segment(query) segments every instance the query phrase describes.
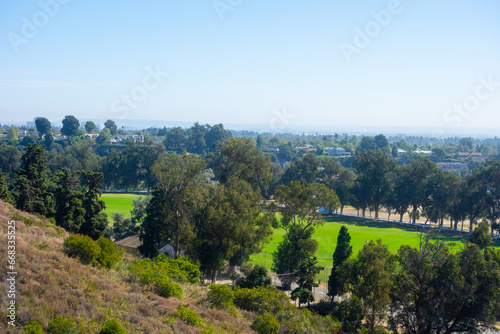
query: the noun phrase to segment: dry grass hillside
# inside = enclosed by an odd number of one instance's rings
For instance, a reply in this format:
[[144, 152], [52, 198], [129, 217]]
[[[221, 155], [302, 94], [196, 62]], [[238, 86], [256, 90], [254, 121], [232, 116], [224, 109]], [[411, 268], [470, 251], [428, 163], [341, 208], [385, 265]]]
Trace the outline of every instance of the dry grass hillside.
[[[204, 322], [213, 326], [216, 333], [253, 333], [250, 326], [256, 315], [239, 310], [236, 317], [219, 310], [209, 308], [202, 300], [204, 293], [203, 288], [196, 286], [183, 286], [184, 300], [173, 298], [165, 299], [149, 292], [135, 283], [128, 283], [123, 270], [106, 270], [83, 265], [76, 259], [67, 257], [62, 250], [62, 243], [68, 233], [47, 221], [17, 210], [10, 204], [0, 201], [0, 253], [2, 257], [0, 288], [2, 293], [0, 317], [0, 333], [23, 333], [22, 325], [31, 320], [38, 320], [46, 331], [49, 322], [56, 316], [74, 318], [82, 333], [98, 333], [101, 324], [114, 317], [124, 324], [129, 333], [200, 333], [199, 327], [189, 326], [179, 319], [170, 317], [181, 303], [200, 315]], [[11, 219], [16, 221], [16, 236], [17, 306], [18, 317], [15, 328], [8, 325], [7, 310], [8, 304], [6, 274], [9, 270], [7, 266], [7, 237], [8, 223]]]

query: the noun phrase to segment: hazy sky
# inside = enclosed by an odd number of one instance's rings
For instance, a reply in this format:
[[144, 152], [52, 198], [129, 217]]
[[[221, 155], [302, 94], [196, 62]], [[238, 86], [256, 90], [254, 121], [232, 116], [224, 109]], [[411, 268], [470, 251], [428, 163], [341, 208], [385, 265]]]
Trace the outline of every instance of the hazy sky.
[[498, 128], [500, 120], [500, 2], [496, 0], [390, 1], [180, 0], [142, 1], [25, 0], [0, 2], [0, 122], [32, 119], [42, 115], [55, 122], [70, 113], [80, 118], [145, 119], [212, 123], [259, 123], [274, 129], [291, 126], [327, 125], [394, 126], [398, 127], [419, 126], [440, 131], [459, 131], [468, 127]]

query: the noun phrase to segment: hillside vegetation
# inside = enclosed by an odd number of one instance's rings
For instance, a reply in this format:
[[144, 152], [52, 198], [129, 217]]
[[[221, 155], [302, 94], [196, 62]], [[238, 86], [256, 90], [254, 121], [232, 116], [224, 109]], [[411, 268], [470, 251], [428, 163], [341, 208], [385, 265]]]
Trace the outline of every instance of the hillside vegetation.
[[[7, 324], [7, 299], [2, 297], [0, 316], [0, 333], [24, 333], [22, 326], [33, 320], [38, 321], [46, 332], [52, 319], [58, 317], [75, 319], [80, 333], [98, 333], [104, 323], [114, 318], [124, 326], [129, 333], [200, 333], [200, 328], [188, 324], [173, 316], [181, 304], [199, 315], [205, 324], [210, 324], [217, 333], [252, 333], [251, 324], [256, 315], [239, 309], [235, 316], [208, 306], [201, 301], [206, 294], [201, 287], [193, 285], [182, 285], [184, 299], [170, 298], [166, 299], [152, 293], [147, 286], [143, 287], [128, 280], [127, 262], [131, 259], [126, 259], [113, 269], [107, 270], [84, 265], [77, 259], [68, 257], [63, 251], [63, 240], [69, 233], [47, 221], [17, 210], [10, 204], [0, 201], [0, 232], [4, 237], [7, 232], [8, 221], [16, 220], [16, 270], [18, 274], [16, 284], [18, 294], [16, 299], [18, 317], [15, 329]], [[2, 261], [0, 288], [4, 295], [7, 290], [6, 282], [7, 262]], [[7, 238], [2, 237], [0, 241], [1, 254], [6, 254]]]

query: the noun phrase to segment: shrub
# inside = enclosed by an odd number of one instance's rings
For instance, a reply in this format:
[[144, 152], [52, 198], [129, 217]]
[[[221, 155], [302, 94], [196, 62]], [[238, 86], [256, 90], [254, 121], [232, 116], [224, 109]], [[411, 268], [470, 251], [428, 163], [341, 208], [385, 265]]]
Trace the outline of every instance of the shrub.
[[51, 320], [48, 326], [48, 333], [51, 334], [77, 334], [79, 331], [76, 322], [73, 318], [68, 318], [68, 319], [60, 317], [55, 317], [55, 318]]
[[183, 299], [183, 294], [182, 289], [179, 284], [172, 281], [168, 278], [163, 276], [164, 277], [159, 277], [154, 281], [156, 292], [159, 296], [166, 298], [173, 297], [175, 297], [179, 299]]
[[44, 334], [42, 326], [37, 320], [33, 320], [29, 322], [24, 326], [24, 332], [27, 334]]
[[100, 265], [105, 268], [109, 269], [120, 260], [121, 251], [111, 240], [101, 237], [99, 238], [97, 242], [93, 241], [90, 237], [81, 235], [72, 235], [64, 240], [63, 247], [64, 252], [69, 256], [78, 258], [83, 264], [90, 265]]
[[207, 299], [210, 305], [210, 306], [223, 309], [232, 307], [235, 296], [233, 291], [230, 287], [223, 285], [212, 284], [209, 291], [207, 295]]
[[69, 256], [78, 258], [82, 263], [88, 265], [92, 265], [96, 264], [96, 260], [99, 255], [100, 251], [99, 247], [90, 237], [81, 235], [77, 235], [75, 234], [65, 239], [63, 245], [64, 252]]
[[123, 328], [123, 327], [116, 319], [112, 319], [108, 321], [100, 328], [99, 334], [127, 334], [127, 330]]
[[153, 260], [145, 259], [133, 261], [131, 265], [129, 266], [130, 276], [139, 278], [139, 282], [142, 284], [148, 284], [153, 282], [156, 277], [166, 277], [178, 283], [198, 283], [200, 274], [199, 267], [183, 259], [173, 260], [162, 254]]
[[104, 237], [100, 237], [97, 242], [98, 247], [99, 246], [100, 250], [99, 254], [97, 258], [97, 262], [104, 267], [110, 270], [116, 263], [120, 261], [121, 249], [115, 245], [112, 241]]
[[272, 315], [268, 313], [258, 316], [253, 322], [251, 327], [260, 334], [277, 334], [280, 328], [280, 325], [277, 319]]
[[242, 309], [260, 314], [268, 313], [275, 314], [281, 311], [292, 308], [288, 298], [285, 293], [279, 291], [274, 287], [269, 288], [259, 287], [252, 289], [236, 289], [234, 292], [235, 297], [234, 304], [238, 307]]
[[185, 259], [172, 259], [168, 258], [165, 254], [161, 254], [154, 259], [154, 260], [158, 266], [162, 268], [171, 279], [180, 283], [198, 283], [201, 273], [198, 266], [191, 263]]
[[184, 321], [187, 325], [196, 326], [201, 326], [202, 324], [202, 320], [200, 316], [196, 313], [188, 308], [181, 305], [179, 305], [177, 310], [174, 312], [174, 316]]
[[246, 277], [238, 277], [235, 282], [236, 285], [242, 288], [253, 288], [261, 286], [265, 287], [269, 287], [271, 285], [272, 281], [268, 274], [267, 269], [263, 266], [259, 265], [243, 267], [243, 271]]

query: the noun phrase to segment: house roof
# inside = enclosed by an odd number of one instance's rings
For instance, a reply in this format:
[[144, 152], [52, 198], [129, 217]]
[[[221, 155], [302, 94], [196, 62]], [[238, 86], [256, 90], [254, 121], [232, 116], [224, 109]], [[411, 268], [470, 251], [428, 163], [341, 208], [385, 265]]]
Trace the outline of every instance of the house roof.
[[139, 235], [133, 235], [115, 242], [116, 245], [133, 248], [139, 248], [143, 244], [139, 237]]

